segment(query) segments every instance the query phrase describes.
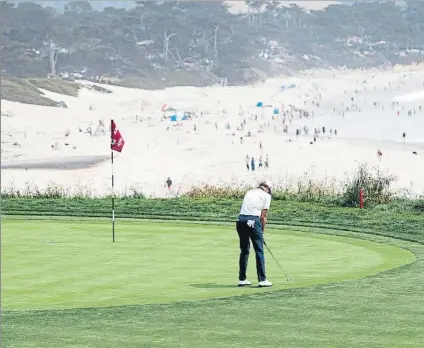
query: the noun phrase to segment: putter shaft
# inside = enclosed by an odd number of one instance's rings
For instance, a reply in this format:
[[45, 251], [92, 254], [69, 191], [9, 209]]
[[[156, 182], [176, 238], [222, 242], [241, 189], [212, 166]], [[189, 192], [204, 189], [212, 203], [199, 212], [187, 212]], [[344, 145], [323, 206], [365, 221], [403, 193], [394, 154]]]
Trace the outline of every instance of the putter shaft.
[[268, 251], [271, 255], [274, 260], [280, 269], [283, 273], [286, 279], [286, 281], [288, 281], [292, 279], [289, 277], [273, 254], [272, 252], [266, 243], [265, 240], [263, 242]]

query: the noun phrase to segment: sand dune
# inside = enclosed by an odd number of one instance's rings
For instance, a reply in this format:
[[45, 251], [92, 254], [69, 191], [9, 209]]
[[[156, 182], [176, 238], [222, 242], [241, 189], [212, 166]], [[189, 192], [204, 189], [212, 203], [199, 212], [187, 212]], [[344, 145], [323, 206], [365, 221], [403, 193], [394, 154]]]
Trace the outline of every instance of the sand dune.
[[[221, 185], [250, 185], [263, 178], [284, 184], [295, 181], [306, 173], [315, 180], [342, 179], [361, 163], [367, 163], [399, 176], [395, 188], [407, 188], [417, 194], [424, 193], [424, 131], [423, 66], [395, 67], [390, 71], [308, 71], [294, 78], [280, 77], [255, 86], [237, 87], [210, 87], [206, 88], [178, 87], [155, 91], [149, 91], [108, 86], [114, 93], [108, 95], [83, 88], [77, 98], [45, 92], [49, 98], [65, 101], [69, 109], [45, 107], [2, 101], [2, 110], [13, 116], [2, 118], [2, 189], [34, 184], [42, 188], [53, 182], [67, 187], [80, 186], [89, 187], [94, 195], [110, 194], [111, 176], [109, 126], [110, 118], [114, 119], [126, 142], [123, 153], [115, 153], [116, 190], [120, 193], [139, 190], [154, 196], [170, 196], [164, 186], [166, 178], [170, 176], [174, 182], [173, 195], [185, 191], [192, 186], [207, 183]], [[192, 120], [171, 122], [160, 109], [165, 104], [176, 109], [180, 117], [184, 111], [192, 112]], [[270, 168], [261, 168], [252, 173], [245, 168], [245, 156], [265, 159], [268, 153]], [[103, 120], [105, 132], [94, 136], [99, 120]], [[319, 128], [321, 132], [314, 143], [314, 128]], [[383, 152], [381, 162], [376, 155], [378, 148]], [[273, 115], [274, 108], [280, 108], [280, 115]], [[256, 107], [257, 102], [263, 102], [264, 108]], [[301, 111], [294, 111], [289, 105], [295, 106]], [[298, 117], [308, 111], [309, 117]], [[309, 135], [304, 134], [305, 125], [309, 130]], [[296, 129], [301, 129], [301, 134], [296, 137]], [[326, 127], [326, 135], [322, 134], [322, 127]], [[91, 136], [86, 130], [91, 127]], [[283, 132], [285, 124], [288, 132]]]

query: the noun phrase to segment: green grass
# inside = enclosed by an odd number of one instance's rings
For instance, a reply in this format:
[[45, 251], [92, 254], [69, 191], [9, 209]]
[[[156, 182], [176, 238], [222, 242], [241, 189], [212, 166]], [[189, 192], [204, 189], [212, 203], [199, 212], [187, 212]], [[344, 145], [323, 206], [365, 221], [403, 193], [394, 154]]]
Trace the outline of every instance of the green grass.
[[[201, 300], [194, 298], [193, 293], [204, 292], [208, 297], [234, 290], [218, 286], [233, 284], [237, 243], [232, 226], [218, 225], [205, 228], [199, 221], [206, 220], [216, 223], [234, 221], [240, 202], [236, 200], [146, 200], [128, 199], [118, 200], [117, 242], [112, 245], [110, 223], [98, 218], [110, 216], [110, 200], [3, 199], [2, 210], [7, 216], [3, 220], [3, 281], [7, 281], [8, 260], [13, 259], [20, 274], [15, 277], [24, 283], [27, 276], [29, 290], [21, 289], [28, 294], [13, 295], [9, 307], [28, 306], [34, 302], [46, 302], [59, 308], [61, 304], [46, 294], [41, 295], [31, 290], [31, 285], [54, 279], [53, 271], [59, 267], [72, 269], [72, 274], [63, 271], [57, 282], [64, 283], [69, 275], [76, 277], [68, 288], [81, 287], [79, 273], [100, 278], [98, 269], [114, 268], [116, 275], [106, 277], [120, 290], [115, 303], [132, 296], [133, 287], [145, 287], [123, 276], [129, 272], [140, 274], [150, 263], [149, 250], [164, 253], [156, 241], [168, 235], [151, 231], [146, 241], [129, 227], [138, 226], [138, 222], [124, 222], [122, 218], [167, 218], [193, 221], [191, 225], [172, 223], [172, 240], [178, 232], [184, 234], [184, 239], [166, 246], [180, 250], [182, 260], [195, 254], [195, 267], [201, 269], [199, 286], [183, 288], [192, 282], [186, 266], [181, 273], [183, 284], [175, 284], [175, 292], [191, 298], [187, 301], [88, 308], [28, 310], [4, 310], [2, 314], [2, 339], [5, 347], [185, 347], [321, 347], [349, 347], [386, 348], [421, 347], [424, 340], [424, 306], [423, 295], [424, 273], [424, 216], [414, 204], [396, 203], [364, 210], [341, 208], [295, 202], [276, 201], [272, 203], [270, 223], [288, 225], [282, 231], [270, 229], [266, 232], [272, 249], [296, 282], [314, 275], [305, 268], [329, 264], [333, 256], [338, 260], [346, 255], [346, 268], [339, 275], [341, 279], [355, 270], [365, 275], [369, 262], [394, 262], [402, 258], [389, 256], [396, 248], [387, 253], [386, 247], [395, 246], [411, 252], [417, 257], [415, 262], [364, 278], [292, 288], [283, 288], [286, 284], [278, 283], [284, 279], [267, 253], [268, 277], [279, 284], [271, 291], [258, 289], [234, 289], [245, 295]], [[105, 295], [94, 289], [81, 298], [75, 294], [61, 299], [87, 308], [86, 297], [101, 302]], [[198, 251], [202, 244], [212, 238], [216, 245], [204, 255]], [[161, 229], [170, 224], [146, 221], [141, 226]], [[150, 271], [163, 271], [168, 260], [160, 259]], [[251, 254], [249, 274], [254, 281], [254, 262]], [[70, 215], [74, 217], [55, 217], [54, 223], [47, 221], [49, 215]], [[46, 257], [40, 258], [30, 251], [38, 247]], [[216, 256], [213, 264], [204, 265], [206, 256]], [[146, 303], [146, 291], [138, 294], [139, 303]], [[27, 215], [26, 228], [19, 228], [23, 214]], [[140, 262], [134, 265], [120, 260], [135, 259]], [[312, 246], [319, 248], [317, 264]], [[404, 253], [403, 262], [411, 261], [410, 254]], [[8, 255], [8, 246], [17, 251], [12, 256]], [[99, 227], [86, 230], [78, 227], [82, 225]], [[8, 227], [16, 236], [4, 234]], [[48, 226], [57, 226], [52, 236]], [[102, 282], [88, 279], [93, 283], [101, 287]], [[363, 242], [369, 247], [365, 250], [358, 244]], [[87, 247], [78, 243], [77, 238], [87, 243]], [[218, 265], [225, 265], [225, 273], [221, 272]], [[179, 265], [174, 265], [167, 270], [171, 272]], [[25, 277], [25, 268], [32, 269]], [[190, 248], [181, 247], [185, 241]], [[84, 222], [90, 216], [98, 217]], [[155, 274], [161, 283], [161, 274]], [[217, 279], [208, 280], [209, 274]], [[335, 234], [348, 238], [339, 239]], [[55, 289], [53, 283], [47, 289]], [[62, 287], [64, 293], [71, 290]], [[322, 255], [331, 255], [328, 260]], [[157, 297], [164, 293], [158, 290]]]
[[57, 79], [38, 78], [26, 79], [7, 76], [1, 76], [1, 98], [3, 99], [22, 103], [46, 106], [56, 106], [57, 102], [44, 96], [42, 92], [37, 88], [42, 88], [53, 92], [73, 96], [77, 96], [79, 87], [77, 84]]
[[[205, 299], [258, 292], [258, 288], [241, 290], [236, 285], [238, 270], [238, 239], [233, 226], [158, 223], [122, 222], [118, 225], [118, 242], [111, 243], [110, 223], [102, 222], [32, 221], [6, 220], [3, 224], [3, 281], [2, 302], [4, 310], [39, 309], [94, 307]], [[272, 260], [268, 260], [268, 274], [275, 282], [273, 290], [360, 278], [412, 262], [416, 259], [412, 253], [394, 246], [349, 238], [327, 235], [299, 233], [288, 230], [270, 230], [268, 240], [280, 261], [287, 266], [293, 281], [287, 282]], [[250, 265], [250, 277], [256, 282], [254, 261]]]

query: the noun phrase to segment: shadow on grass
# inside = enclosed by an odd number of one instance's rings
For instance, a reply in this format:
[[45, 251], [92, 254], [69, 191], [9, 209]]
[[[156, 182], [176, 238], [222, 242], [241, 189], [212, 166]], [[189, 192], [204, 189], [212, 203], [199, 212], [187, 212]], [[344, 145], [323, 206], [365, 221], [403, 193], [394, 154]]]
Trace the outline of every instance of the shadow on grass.
[[237, 285], [222, 284], [210, 283], [205, 283], [203, 284], [190, 284], [189, 286], [196, 288], [210, 289], [225, 288], [235, 288], [239, 286]]

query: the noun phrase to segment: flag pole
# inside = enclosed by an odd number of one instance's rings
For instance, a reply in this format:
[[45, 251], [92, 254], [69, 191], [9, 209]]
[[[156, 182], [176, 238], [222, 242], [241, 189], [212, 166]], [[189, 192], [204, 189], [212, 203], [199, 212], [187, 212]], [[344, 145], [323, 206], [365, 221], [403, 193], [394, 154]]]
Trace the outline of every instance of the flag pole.
[[113, 135], [113, 118], [111, 121], [111, 170], [112, 174], [111, 178], [112, 182], [112, 228], [113, 242], [115, 242], [115, 214], [114, 187], [114, 156], [112, 147]]

